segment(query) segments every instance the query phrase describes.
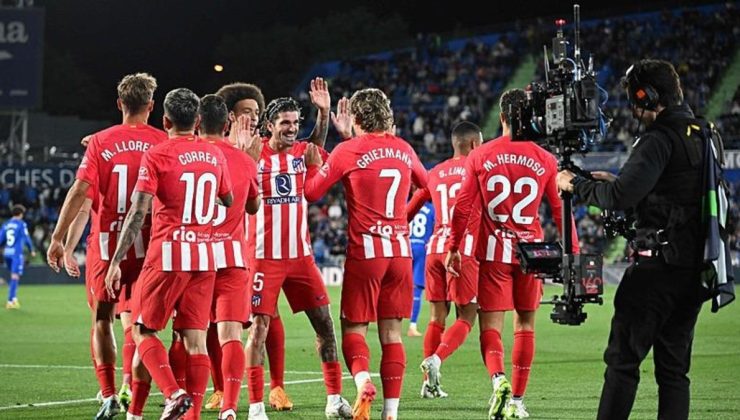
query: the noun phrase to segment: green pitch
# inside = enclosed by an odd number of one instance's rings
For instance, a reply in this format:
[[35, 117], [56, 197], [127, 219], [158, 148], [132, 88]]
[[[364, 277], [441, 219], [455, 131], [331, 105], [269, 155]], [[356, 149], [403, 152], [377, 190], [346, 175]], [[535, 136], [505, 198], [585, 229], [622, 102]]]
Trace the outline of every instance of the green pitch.
[[[21, 286], [20, 293], [22, 308], [17, 311], [0, 309], [0, 419], [69, 419], [92, 418], [98, 408], [94, 398], [98, 388], [89, 360], [89, 318], [83, 286]], [[593, 419], [598, 404], [604, 367], [601, 356], [607, 340], [612, 307], [610, 303], [600, 307], [588, 306], [588, 321], [578, 328], [555, 325], [548, 320], [549, 307], [544, 306], [539, 314], [535, 361], [525, 401], [533, 418], [560, 419]], [[700, 318], [696, 332], [692, 370], [692, 419], [740, 419], [740, 399], [736, 398], [740, 383], [740, 304], [736, 303], [717, 314], [711, 314], [706, 306]], [[407, 372], [400, 414], [406, 419], [485, 419], [491, 388], [479, 351], [476, 327], [464, 346], [445, 363], [442, 370], [442, 385], [451, 397], [444, 400], [420, 400], [418, 393], [422, 376], [418, 367], [422, 359], [422, 338], [405, 338], [408, 359]], [[286, 388], [297, 408], [291, 413], [267, 412], [271, 419], [322, 419], [325, 402], [324, 389], [309, 323], [304, 315], [291, 316], [283, 301], [281, 308], [286, 329]], [[657, 389], [654, 383], [651, 361], [642, 366], [642, 381], [633, 413], [632, 419], [655, 419], [657, 404]], [[146, 419], [159, 418], [161, 395], [149, 398]], [[380, 357], [377, 337], [371, 335], [369, 341], [372, 351], [371, 367], [377, 372]], [[355, 396], [353, 382], [345, 380], [344, 396], [351, 402]], [[507, 353], [511, 348], [511, 323], [507, 321], [507, 330], [504, 334]], [[246, 418], [247, 401], [246, 390], [242, 394], [240, 418]], [[419, 326], [424, 330], [428, 311], [424, 307]], [[332, 288], [333, 302], [338, 302], [339, 290]], [[204, 412], [204, 418], [216, 418], [217, 412]], [[609, 288], [606, 300], [610, 302], [615, 289]], [[379, 402], [374, 409], [379, 418], [381, 406]], [[545, 294], [556, 294], [556, 288], [549, 288]], [[336, 321], [339, 307], [335, 304], [333, 310]], [[163, 334], [167, 343], [170, 334]], [[0, 296], [7, 290], [0, 288]]]

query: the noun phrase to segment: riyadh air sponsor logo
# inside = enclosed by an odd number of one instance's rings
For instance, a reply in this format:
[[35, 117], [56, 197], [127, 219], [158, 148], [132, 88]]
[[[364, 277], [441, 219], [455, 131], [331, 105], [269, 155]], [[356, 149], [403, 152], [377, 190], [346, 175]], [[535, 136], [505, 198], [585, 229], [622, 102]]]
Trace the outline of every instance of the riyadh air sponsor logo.
[[291, 193], [292, 189], [292, 177], [287, 174], [278, 174], [275, 180], [276, 192], [281, 196], [287, 196]]

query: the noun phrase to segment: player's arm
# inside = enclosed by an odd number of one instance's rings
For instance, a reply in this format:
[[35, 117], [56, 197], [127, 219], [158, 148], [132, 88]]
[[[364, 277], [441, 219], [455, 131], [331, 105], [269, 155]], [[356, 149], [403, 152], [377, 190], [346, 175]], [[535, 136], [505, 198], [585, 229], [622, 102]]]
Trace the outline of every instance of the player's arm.
[[0, 246], [4, 246], [6, 244], [7, 236], [6, 231], [7, 233], [7, 226], [5, 223], [0, 229]]
[[568, 171], [561, 172], [558, 176], [558, 186], [563, 190], [572, 191], [587, 203], [606, 209], [626, 210], [635, 207], [654, 187], [670, 159], [672, 151], [671, 141], [652, 134], [646, 134], [639, 140], [619, 174], [613, 182], [593, 181], [580, 177], [576, 177]]
[[318, 111], [316, 123], [309, 137], [310, 142], [320, 147], [325, 145], [328, 133], [331, 101], [327, 83], [322, 78], [318, 77], [310, 81], [310, 88], [309, 93], [312, 104], [316, 107]]
[[411, 199], [408, 203], [406, 208], [407, 214], [407, 221], [410, 222], [414, 219], [415, 216], [424, 205], [427, 201], [431, 200], [431, 195], [426, 187], [417, 190], [413, 195]]
[[[555, 173], [547, 182], [545, 188], [545, 196], [551, 208], [553, 218], [558, 228], [558, 232], [563, 232], [563, 202], [558, 192]], [[571, 213], [571, 231], [572, 253], [577, 254], [580, 249], [575, 221]]]
[[412, 173], [412, 181], [417, 187], [421, 188], [425, 188], [427, 184], [428, 180], [428, 173], [424, 167], [420, 160], [412, 148], [412, 167], [411, 165]]
[[120, 288], [120, 263], [125, 257], [128, 251], [141, 231], [142, 226], [149, 211], [152, 203], [153, 195], [149, 193], [140, 191], [135, 191], [132, 196], [132, 205], [125, 218], [115, 251], [105, 279], [105, 283], [108, 293], [113, 297]]
[[79, 212], [68, 229], [64, 245], [64, 266], [67, 274], [73, 277], [79, 277], [80, 273], [79, 267], [74, 256], [74, 252], [89, 220], [90, 212], [92, 204], [92, 199], [86, 198]]
[[50, 244], [47, 253], [47, 263], [55, 272], [59, 272], [60, 268], [63, 264], [64, 249], [61, 241], [79, 212], [87, 196], [87, 192], [90, 186], [89, 183], [78, 178], [76, 179], [68, 193], [62, 206], [58, 220], [54, 230], [52, 234]]
[[252, 198], [250, 198], [246, 201], [245, 210], [248, 214], [253, 215], [257, 213], [261, 205], [262, 200], [261, 195], [257, 195], [256, 197]]
[[252, 168], [248, 168], [253, 172], [249, 179], [249, 190], [247, 195], [247, 199], [245, 207], [245, 210], [248, 214], [253, 215], [257, 213], [260, 207], [262, 202], [262, 198], [260, 193], [259, 193], [256, 175], [256, 167]]
[[304, 185], [304, 195], [306, 200], [310, 202], [317, 201], [327, 192], [329, 188], [343, 176], [344, 172], [341, 162], [342, 146], [338, 146], [329, 156], [325, 164], [321, 166], [322, 161], [318, 147], [310, 144], [306, 152], [305, 158], [307, 169], [306, 182]]
[[27, 224], [24, 223], [23, 228], [23, 243], [27, 248], [31, 255], [31, 256], [35, 257], [36, 253], [31, 240], [31, 237], [28, 230]]
[[472, 206], [476, 196], [480, 195], [480, 189], [477, 180], [473, 161], [470, 157], [466, 160], [465, 169], [465, 173], [451, 222], [451, 226], [450, 237], [448, 238], [449, 250], [445, 263], [448, 271], [455, 276], [459, 276], [460, 270], [461, 258], [459, 247], [469, 222]]

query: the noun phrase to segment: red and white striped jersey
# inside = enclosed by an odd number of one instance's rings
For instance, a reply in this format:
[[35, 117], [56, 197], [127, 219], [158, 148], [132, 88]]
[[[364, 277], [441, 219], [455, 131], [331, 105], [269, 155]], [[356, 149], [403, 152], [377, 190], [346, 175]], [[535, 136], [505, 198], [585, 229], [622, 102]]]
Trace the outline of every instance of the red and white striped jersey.
[[[411, 219], [426, 202], [431, 200], [435, 209], [435, 224], [434, 231], [427, 245], [427, 254], [446, 254], [449, 249], [446, 243], [450, 233], [450, 225], [465, 170], [465, 155], [449, 159], [438, 164], [429, 171], [429, 180], [427, 187], [417, 190], [408, 204], [408, 218]], [[480, 200], [477, 196], [477, 202], [473, 205], [461, 252], [467, 256], [472, 256], [474, 252], [476, 235], [478, 230], [481, 212]]]
[[[304, 185], [306, 177], [306, 167], [304, 163], [304, 154], [309, 143], [303, 141], [297, 142], [290, 148], [282, 152], [275, 151], [269, 145], [269, 138], [264, 138], [260, 162], [258, 162], [257, 175], [258, 192], [262, 195], [262, 204], [256, 214], [249, 216], [248, 256], [258, 259], [294, 259], [310, 256], [312, 252], [307, 217], [307, 203], [304, 197]], [[325, 159], [328, 155], [324, 150], [320, 149]]]
[[135, 191], [154, 195], [151, 239], [144, 264], [166, 271], [216, 271], [216, 266], [212, 246], [214, 233], [213, 220], [216, 215], [216, 198], [225, 196], [233, 190], [225, 158], [220, 149], [194, 136], [169, 139], [147, 151], [142, 160]]
[[257, 170], [256, 163], [245, 153], [232, 146], [227, 139], [208, 141], [221, 150], [225, 157], [233, 187], [233, 204], [228, 208], [217, 204], [216, 215], [213, 222], [215, 228], [212, 246], [217, 269], [236, 267], [246, 268], [247, 255], [246, 236], [246, 217], [245, 208], [247, 200], [257, 197]]
[[[109, 261], [116, 249], [118, 236], [122, 228], [124, 219], [130, 207], [132, 194], [136, 183], [140, 162], [146, 151], [167, 139], [167, 133], [145, 124], [135, 125], [126, 125], [120, 124], [93, 134], [77, 173], [77, 178], [91, 185], [98, 193], [96, 215], [93, 219], [100, 259], [104, 261]], [[147, 217], [126, 258], [144, 259], [150, 233], [151, 219]]]
[[[562, 224], [562, 202], [558, 194], [555, 178], [557, 173], [557, 161], [551, 154], [533, 142], [525, 141], [512, 142], [509, 137], [504, 136], [488, 142], [473, 150], [466, 160], [463, 182], [452, 219], [449, 243], [451, 249], [458, 249], [474, 205], [485, 209], [481, 217], [476, 255], [479, 261], [494, 261], [518, 265], [515, 248], [518, 241], [537, 242], [544, 238], [539, 218], [539, 209], [542, 198], [546, 196], [559, 229]], [[578, 252], [576, 231], [573, 225], [573, 251]], [[485, 206], [473, 204], [476, 196], [480, 197]]]
[[384, 257], [411, 257], [406, 216], [406, 202], [412, 182], [422, 188], [427, 184], [427, 173], [411, 146], [406, 141], [391, 134], [367, 134], [342, 142], [336, 147], [320, 170], [316, 167], [309, 168], [309, 175], [305, 190], [306, 197], [310, 202], [319, 199], [336, 182], [341, 178], [344, 186], [348, 210], [348, 243], [347, 258], [370, 259]]

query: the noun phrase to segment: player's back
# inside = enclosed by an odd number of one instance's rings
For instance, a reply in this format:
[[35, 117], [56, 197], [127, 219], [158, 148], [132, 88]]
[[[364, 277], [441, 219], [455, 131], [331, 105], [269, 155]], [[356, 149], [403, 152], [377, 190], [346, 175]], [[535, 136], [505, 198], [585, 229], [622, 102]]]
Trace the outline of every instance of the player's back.
[[[99, 200], [94, 221], [97, 225], [95, 230], [99, 238], [101, 260], [108, 260], [116, 246], [118, 233], [122, 227], [124, 218], [131, 205], [131, 198], [137, 179], [140, 162], [146, 151], [167, 139], [167, 135], [162, 131], [145, 124], [129, 125], [122, 124], [113, 126], [94, 134], [91, 139], [83, 161], [80, 166], [77, 177], [97, 187]], [[135, 242], [132, 253], [137, 258], [143, 258], [149, 234], [149, 220], [142, 227], [141, 239]]]
[[3, 255], [6, 257], [12, 257], [22, 255], [23, 251], [23, 241], [27, 234], [27, 227], [25, 221], [12, 218], [6, 222], [2, 227], [3, 238], [1, 238], [4, 244]]
[[233, 198], [232, 205], [228, 208], [217, 204], [217, 209], [213, 222], [215, 228], [213, 241], [217, 243], [214, 247], [214, 252], [217, 264], [220, 268], [230, 266], [245, 267], [246, 243], [245, 230], [246, 216], [245, 209], [247, 200], [257, 195], [255, 182], [256, 172], [256, 164], [248, 155], [233, 146], [226, 139], [208, 142], [219, 149], [224, 155], [230, 175], [233, 188]]
[[[216, 197], [231, 190], [230, 180], [224, 181], [228, 176], [224, 155], [218, 148], [193, 136], [170, 139], [152, 148], [146, 153], [139, 171], [137, 190], [154, 194], [151, 244], [146, 257], [145, 265], [161, 266], [163, 271], [210, 271], [215, 270], [211, 248], [213, 232], [213, 221], [216, 211]], [[224, 183], [229, 187], [223, 192]]]
[[406, 202], [412, 181], [413, 166], [422, 167], [413, 149], [406, 141], [390, 134], [367, 134], [341, 143], [334, 151], [343, 161], [345, 168], [343, 179], [349, 215], [349, 224], [348, 233], [349, 239], [348, 256], [364, 259], [379, 257], [409, 257], [408, 225], [406, 221]]
[[[466, 156], [457, 156], [441, 162], [429, 171], [429, 181], [427, 185], [428, 192], [435, 209], [435, 222], [434, 235], [430, 238], [429, 253], [447, 253], [446, 239], [450, 234], [450, 225], [453, 213], [462, 184], [465, 168]], [[478, 228], [481, 212], [478, 200], [471, 210], [468, 225], [473, 232]], [[470, 234], [466, 236], [464, 248], [466, 255], [470, 255], [474, 245], [474, 235]]]
[[543, 235], [539, 217], [539, 208], [543, 195], [547, 195], [550, 202], [555, 208], [554, 200], [558, 201], [554, 178], [557, 173], [557, 161], [551, 154], [533, 142], [525, 141], [511, 141], [509, 137], [499, 137], [474, 150], [468, 158], [472, 160], [466, 168], [472, 168], [480, 188], [486, 216], [482, 218], [478, 249], [479, 258], [484, 257], [487, 261], [515, 262], [514, 247], [518, 240], [529, 242], [543, 240]]

